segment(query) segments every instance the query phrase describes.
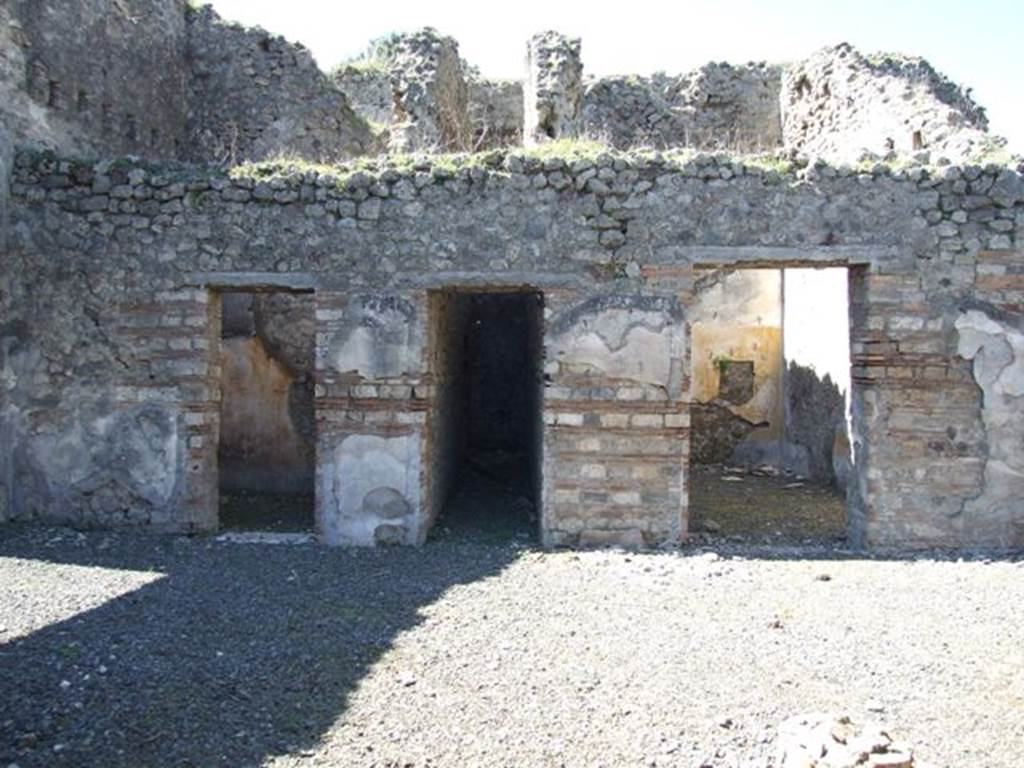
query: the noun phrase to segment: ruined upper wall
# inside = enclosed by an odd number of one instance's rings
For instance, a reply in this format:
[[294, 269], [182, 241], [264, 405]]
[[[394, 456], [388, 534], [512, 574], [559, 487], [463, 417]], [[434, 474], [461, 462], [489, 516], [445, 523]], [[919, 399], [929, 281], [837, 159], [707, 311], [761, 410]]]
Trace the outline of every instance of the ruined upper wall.
[[[523, 87], [521, 81], [484, 78], [463, 66], [463, 75], [468, 92], [466, 109], [471, 137], [467, 149], [477, 151], [521, 145], [523, 128]], [[391, 72], [406, 65], [390, 57], [382, 60], [363, 59], [341, 65], [332, 71], [330, 76], [335, 85], [346, 95], [354, 111], [382, 133], [389, 134], [396, 119], [394, 85]], [[430, 149], [425, 145], [416, 149]]]
[[362, 60], [340, 65], [330, 72], [330, 77], [335, 86], [344, 93], [352, 109], [361, 117], [372, 124], [383, 126], [389, 126], [393, 118], [394, 104], [389, 68], [385, 63]]
[[469, 104], [470, 118], [474, 133], [474, 148], [478, 150], [518, 146], [523, 144], [524, 104], [523, 85], [520, 81], [493, 79], [471, 76], [469, 80]]
[[660, 74], [647, 78], [633, 76], [601, 78], [588, 83], [584, 95], [584, 128], [586, 135], [602, 140], [618, 148], [647, 146], [655, 148], [686, 147], [741, 152], [762, 151], [782, 146], [779, 104], [782, 76], [781, 68], [763, 63], [739, 66], [712, 63], [690, 73], [676, 76]]
[[9, 0], [0, 5], [0, 116], [16, 141], [40, 143], [70, 151], [104, 154], [132, 153], [164, 157], [177, 157], [185, 138], [186, 66], [185, 0], [78, 0], [69, 3], [52, 0]]
[[223, 21], [209, 6], [188, 12], [188, 55], [190, 67], [188, 124], [189, 140], [188, 159], [203, 162], [235, 162], [290, 155], [321, 163], [377, 152], [376, 142], [367, 124], [352, 111], [345, 96], [318, 67], [308, 49], [261, 30]]
[[577, 38], [570, 38], [555, 31], [547, 31], [533, 35], [527, 43], [526, 70], [524, 85], [524, 143], [529, 146], [561, 139], [576, 139], [582, 136], [582, 112], [583, 66], [581, 58], [581, 41]]
[[972, 101], [968, 91], [950, 81], [922, 59], [886, 55], [867, 57], [846, 43], [822, 50], [785, 70], [782, 97], [783, 138], [786, 146], [805, 154], [822, 156], [844, 161], [856, 161], [866, 152], [880, 157], [892, 154], [907, 155], [921, 151], [956, 161], [983, 155], [986, 150], [1002, 145], [1003, 141], [988, 134], [988, 124], [984, 109]]
[[457, 42], [429, 28], [388, 39], [386, 55], [371, 66], [344, 67], [328, 77], [303, 47], [261, 30], [223, 21], [210, 7], [197, 8], [180, 0], [76, 0], [62, 3], [12, 0], [0, 6], [0, 114], [15, 142], [37, 142], [64, 152], [98, 155], [128, 154], [221, 163], [285, 156], [326, 163], [386, 151], [473, 151], [566, 138], [594, 139], [616, 148], [699, 148], [745, 153], [776, 149], [842, 162], [927, 151], [956, 162], [980, 157], [1003, 143], [988, 133], [984, 112], [968, 95], [921, 59], [864, 56], [846, 44], [824, 50], [792, 66], [710, 64], [687, 74], [585, 79], [579, 41], [551, 31], [532, 37], [527, 46], [527, 70], [522, 81], [493, 81], [479, 76], [459, 58]]
[[394, 152], [429, 151], [440, 152], [465, 151], [472, 148], [472, 135], [468, 107], [468, 89], [456, 40], [440, 35], [429, 27], [414, 33], [400, 36], [394, 42], [394, 61], [389, 73], [394, 103], [393, 120], [389, 140], [389, 149]]
[[[467, 116], [462, 109], [460, 77], [421, 56], [407, 55], [340, 69], [335, 81], [352, 96], [364, 116], [413, 137], [420, 120], [437, 123], [434, 113], [471, 122], [474, 139], [465, 149], [479, 150], [519, 143], [530, 145], [557, 139], [585, 138], [619, 149], [680, 148], [746, 153], [776, 150], [852, 163], [871, 157], [908, 156], [924, 149], [955, 162], [981, 159], [1005, 142], [988, 134], [984, 111], [962, 90], [921, 60], [864, 56], [847, 45], [826, 49], [794, 65], [712, 63], [682, 75], [584, 77], [580, 41], [551, 31], [536, 35], [527, 42], [526, 72], [522, 81], [491, 82], [472, 75], [463, 63], [462, 75], [469, 88]], [[416, 39], [430, 40], [432, 49], [456, 51], [455, 43], [431, 30], [394, 38], [414, 53]], [[412, 110], [404, 106], [407, 80], [418, 84]], [[405, 141], [393, 149], [433, 149], [424, 141]]]

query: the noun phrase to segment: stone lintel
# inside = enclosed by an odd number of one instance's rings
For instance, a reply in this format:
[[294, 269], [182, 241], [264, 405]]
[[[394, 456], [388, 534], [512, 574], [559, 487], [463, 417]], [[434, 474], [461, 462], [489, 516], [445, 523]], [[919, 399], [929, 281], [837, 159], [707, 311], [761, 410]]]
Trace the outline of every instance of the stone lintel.
[[318, 285], [314, 275], [307, 273], [241, 272], [197, 272], [186, 274], [187, 285], [194, 287], [207, 288], [223, 291], [271, 292], [278, 291], [305, 293], [313, 292]]

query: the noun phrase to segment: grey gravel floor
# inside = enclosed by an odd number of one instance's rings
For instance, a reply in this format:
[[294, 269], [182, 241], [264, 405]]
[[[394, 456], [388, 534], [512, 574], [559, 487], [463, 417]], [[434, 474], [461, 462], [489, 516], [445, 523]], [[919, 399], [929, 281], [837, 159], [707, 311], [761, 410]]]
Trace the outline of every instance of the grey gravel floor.
[[881, 721], [934, 766], [1024, 766], [1024, 563], [1018, 558], [956, 560], [938, 555], [873, 560], [829, 550], [692, 549], [652, 554], [541, 552], [530, 546], [440, 539], [420, 549], [350, 551], [308, 546], [241, 545], [179, 538], [0, 526], [0, 766], [558, 766], [766, 766], [776, 724], [799, 711], [832, 710]]

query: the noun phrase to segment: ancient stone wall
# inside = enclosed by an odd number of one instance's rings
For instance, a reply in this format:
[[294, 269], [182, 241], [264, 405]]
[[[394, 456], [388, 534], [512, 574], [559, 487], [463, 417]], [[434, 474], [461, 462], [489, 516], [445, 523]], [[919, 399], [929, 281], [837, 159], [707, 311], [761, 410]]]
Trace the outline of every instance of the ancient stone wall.
[[414, 33], [401, 36], [395, 40], [390, 74], [394, 108], [389, 147], [392, 152], [429, 151], [440, 152], [471, 150], [473, 132], [469, 116], [468, 91], [456, 40], [440, 35], [429, 27]]
[[[523, 125], [523, 91], [521, 81], [482, 78], [464, 70], [467, 93], [466, 115], [469, 127], [468, 149], [476, 151], [521, 145]], [[331, 80], [346, 96], [355, 112], [378, 129], [389, 132], [396, 118], [392, 80], [392, 71], [397, 68], [417, 65], [409, 60], [390, 57], [385, 61], [360, 61], [341, 66], [331, 73]], [[425, 146], [418, 148], [426, 150], [434, 148]], [[429, 91], [423, 98], [430, 98]]]
[[969, 91], [957, 86], [922, 59], [887, 55], [867, 57], [847, 44], [824, 49], [785, 70], [782, 97], [783, 134], [786, 146], [809, 155], [827, 157], [838, 161], [855, 162], [865, 153], [876, 156], [907, 155], [927, 150], [934, 159], [942, 157], [961, 161], [981, 155], [1002, 141], [987, 134], [988, 123], [983, 109], [971, 99]]
[[297, 157], [316, 162], [329, 162], [374, 152], [377, 146], [368, 125], [353, 112], [344, 95], [319, 68], [307, 48], [261, 30], [223, 21], [209, 5], [188, 12], [188, 55], [190, 70], [188, 109], [189, 161], [229, 163], [278, 157]]
[[81, 0], [77, 2], [39, 2], [35, 0], [9, 0], [0, 7], [0, 118], [17, 141], [32, 141], [68, 151], [108, 154], [128, 153], [165, 157], [176, 157], [185, 139], [186, 62], [185, 0]]
[[392, 123], [394, 107], [390, 72], [387, 65], [381, 64], [372, 65], [365, 62], [356, 62], [340, 66], [329, 74], [334, 85], [344, 93], [353, 111], [367, 122], [381, 126], [388, 126]]
[[582, 133], [583, 66], [580, 56], [581, 42], [553, 31], [546, 31], [533, 36], [527, 43], [526, 74], [524, 85], [524, 143], [529, 146], [554, 140], [579, 138]]
[[0, 9], [0, 116], [16, 141], [34, 141], [63, 152], [100, 156], [127, 154], [223, 164], [288, 156], [322, 163], [377, 153], [387, 143], [394, 152], [476, 150], [588, 136], [618, 148], [689, 148], [742, 152], [782, 149], [843, 162], [921, 152], [958, 161], [979, 158], [1003, 147], [1003, 140], [988, 133], [984, 109], [922, 59], [863, 55], [844, 43], [790, 66], [712, 63], [686, 74], [584, 79], [579, 42], [552, 31], [535, 35], [527, 45], [527, 72], [524, 82], [487, 80], [459, 59], [457, 42], [428, 28], [390, 40], [384, 58], [323, 74], [306, 48], [264, 31], [221, 20], [210, 7], [195, 8], [180, 0], [78, 0], [61, 4], [9, 0]]
[[523, 142], [524, 108], [523, 84], [514, 80], [500, 80], [475, 77], [471, 77], [468, 82], [469, 88], [469, 112], [474, 134], [473, 147], [478, 150], [520, 146]]
[[651, 77], [623, 76], [601, 78], [588, 83], [583, 96], [584, 129], [587, 136], [605, 141], [618, 148], [647, 147], [658, 149], [689, 147], [737, 152], [764, 151], [781, 147], [782, 139], [779, 104], [783, 69], [763, 63], [739, 66], [712, 63], [690, 73], [676, 76], [658, 74]]
[[[1014, 388], [978, 367], [986, 345], [1013, 347], [1021, 299], [1016, 244], [1024, 239], [1024, 179], [999, 167], [875, 169], [871, 173], [815, 165], [789, 172], [714, 156], [614, 155], [537, 159], [521, 152], [323, 173], [295, 168], [228, 176], [199, 169], [83, 164], [22, 152], [16, 162], [6, 291], [0, 295], [1, 466], [8, 518], [190, 530], [214, 528], [219, 389], [212, 330], [219, 327], [219, 304], [210, 297], [225, 284], [304, 287], [315, 291], [317, 335], [317, 526], [327, 542], [421, 541], [428, 519], [426, 425], [431, 403], [427, 292], [451, 285], [531, 285], [544, 294], [546, 367], [542, 532], [547, 543], [674, 538], [685, 531], [690, 417], [689, 311], [696, 271], [732, 266], [852, 265], [854, 471], [850, 529], [856, 541], [874, 544], [1020, 544], [1020, 488], [1003, 447], [1020, 438], [1019, 421], [986, 405], [985, 389], [1010, 397]], [[1002, 500], [995, 508], [972, 503], [987, 492]]]
[[[813, 368], [789, 362], [785, 375], [786, 439], [790, 444], [799, 449], [793, 467], [802, 476], [827, 484], [835, 484], [841, 489], [846, 487], [844, 469], [836, 470], [835, 462], [836, 444], [843, 445], [842, 439], [846, 434], [846, 401], [843, 393], [827, 375], [823, 377]], [[841, 450], [839, 460], [843, 458]]]

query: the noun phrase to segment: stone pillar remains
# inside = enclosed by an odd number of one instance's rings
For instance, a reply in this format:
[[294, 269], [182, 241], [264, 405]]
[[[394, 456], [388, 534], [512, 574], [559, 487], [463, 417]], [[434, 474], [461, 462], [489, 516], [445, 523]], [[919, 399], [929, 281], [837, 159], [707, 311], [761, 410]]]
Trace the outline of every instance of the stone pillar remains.
[[394, 106], [393, 122], [389, 147], [391, 152], [434, 151], [463, 151], [471, 149], [473, 131], [469, 116], [468, 89], [463, 73], [457, 42], [452, 38], [439, 35], [436, 30], [425, 28], [417, 32], [402, 36], [395, 42], [395, 57], [391, 72], [391, 83]]
[[579, 38], [569, 38], [557, 32], [549, 31], [536, 34], [528, 41], [524, 93], [524, 143], [529, 146], [563, 138], [578, 138], [582, 133], [582, 62], [580, 56], [581, 45]]

